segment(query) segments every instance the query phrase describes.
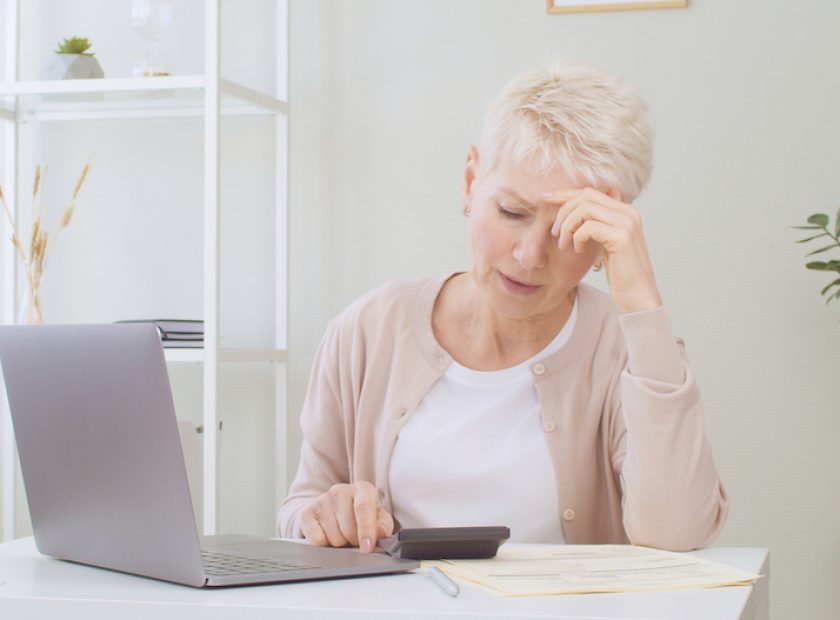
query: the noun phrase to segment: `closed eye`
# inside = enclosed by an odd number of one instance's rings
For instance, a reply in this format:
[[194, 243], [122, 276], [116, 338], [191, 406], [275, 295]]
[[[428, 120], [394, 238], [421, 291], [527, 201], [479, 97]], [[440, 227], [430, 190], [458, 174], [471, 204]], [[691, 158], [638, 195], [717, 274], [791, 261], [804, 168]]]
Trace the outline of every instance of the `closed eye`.
[[504, 217], [511, 219], [521, 219], [525, 215], [523, 213], [507, 209], [499, 205], [498, 208], [498, 212]]

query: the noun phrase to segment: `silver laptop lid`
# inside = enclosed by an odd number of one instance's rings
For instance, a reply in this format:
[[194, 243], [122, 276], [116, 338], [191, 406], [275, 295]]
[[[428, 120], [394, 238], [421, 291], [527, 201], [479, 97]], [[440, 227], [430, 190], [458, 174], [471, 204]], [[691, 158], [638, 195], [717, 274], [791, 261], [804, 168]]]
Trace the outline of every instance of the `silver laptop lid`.
[[199, 544], [170, 387], [160, 340], [153, 325], [125, 325], [29, 326], [0, 326], [0, 356], [36, 543], [41, 553], [64, 559], [196, 586], [205, 583]]

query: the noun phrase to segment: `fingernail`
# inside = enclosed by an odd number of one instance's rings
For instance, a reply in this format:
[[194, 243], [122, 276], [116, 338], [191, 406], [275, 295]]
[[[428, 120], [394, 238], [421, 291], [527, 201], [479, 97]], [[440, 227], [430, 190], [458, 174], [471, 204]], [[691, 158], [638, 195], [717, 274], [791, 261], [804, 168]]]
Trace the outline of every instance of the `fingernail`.
[[364, 538], [361, 543], [361, 551], [365, 553], [368, 553], [372, 551], [373, 547], [371, 540], [368, 538]]
[[551, 191], [549, 192], [543, 192], [539, 195], [544, 198], [549, 198], [554, 196], [555, 194], [555, 192]]

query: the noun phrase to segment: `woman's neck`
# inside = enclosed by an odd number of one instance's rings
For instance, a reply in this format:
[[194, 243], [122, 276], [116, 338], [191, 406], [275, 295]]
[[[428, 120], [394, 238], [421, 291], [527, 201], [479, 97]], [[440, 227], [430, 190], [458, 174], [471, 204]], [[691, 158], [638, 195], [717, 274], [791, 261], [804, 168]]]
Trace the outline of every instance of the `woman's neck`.
[[532, 357], [548, 346], [569, 318], [573, 307], [576, 293], [572, 289], [561, 305], [547, 312], [526, 317], [511, 317], [495, 311], [480, 287], [476, 286], [469, 274], [462, 274], [449, 281], [441, 292], [433, 316], [433, 325], [436, 337], [455, 360], [463, 365], [476, 370], [496, 370], [513, 366]]

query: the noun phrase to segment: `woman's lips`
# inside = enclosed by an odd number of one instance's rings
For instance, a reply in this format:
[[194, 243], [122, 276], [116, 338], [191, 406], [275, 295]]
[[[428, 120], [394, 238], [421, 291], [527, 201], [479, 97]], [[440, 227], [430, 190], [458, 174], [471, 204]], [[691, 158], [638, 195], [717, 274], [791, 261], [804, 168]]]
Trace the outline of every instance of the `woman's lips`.
[[508, 291], [514, 294], [523, 295], [528, 295], [537, 291], [541, 285], [532, 285], [523, 283], [509, 277], [499, 271], [498, 273], [503, 284]]

